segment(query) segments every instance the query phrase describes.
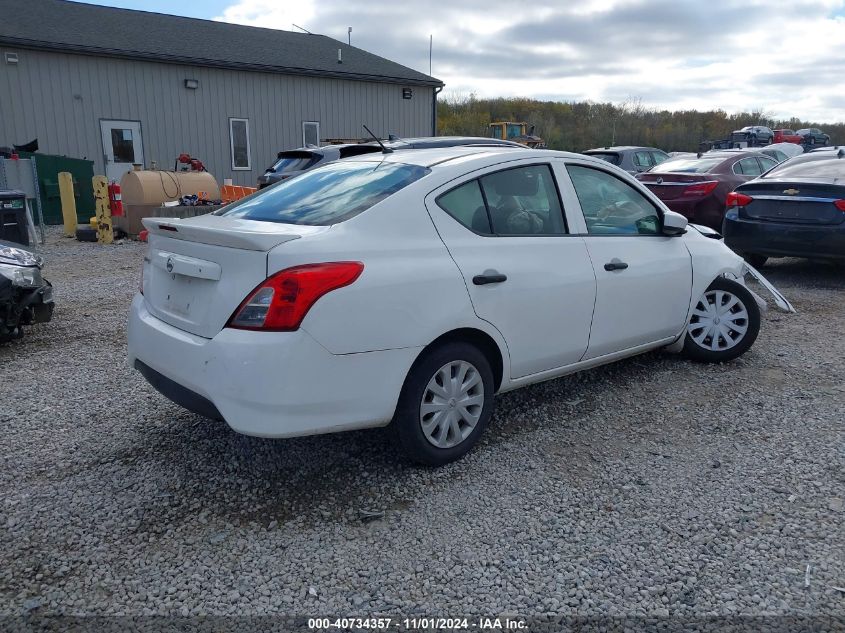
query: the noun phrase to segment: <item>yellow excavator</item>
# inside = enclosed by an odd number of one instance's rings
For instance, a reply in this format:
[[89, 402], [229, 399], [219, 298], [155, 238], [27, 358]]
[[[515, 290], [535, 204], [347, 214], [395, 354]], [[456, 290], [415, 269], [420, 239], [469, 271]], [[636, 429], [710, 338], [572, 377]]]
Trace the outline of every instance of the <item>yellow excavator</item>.
[[528, 124], [524, 122], [493, 122], [489, 124], [489, 134], [490, 138], [500, 139], [513, 141], [531, 148], [538, 149], [546, 149], [546, 143], [541, 137], [534, 135], [534, 126], [528, 128]]

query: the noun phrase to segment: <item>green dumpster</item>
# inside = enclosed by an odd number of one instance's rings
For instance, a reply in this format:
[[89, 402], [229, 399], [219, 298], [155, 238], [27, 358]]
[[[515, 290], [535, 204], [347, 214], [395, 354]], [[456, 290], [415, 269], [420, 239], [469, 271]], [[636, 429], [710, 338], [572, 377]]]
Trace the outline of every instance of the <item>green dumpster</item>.
[[37, 153], [19, 152], [20, 158], [31, 158], [35, 160], [43, 214], [45, 224], [63, 224], [63, 220], [57, 175], [61, 172], [71, 172], [74, 187], [78, 220], [81, 224], [87, 224], [91, 217], [95, 215], [95, 204], [92, 180], [94, 175], [93, 161], [62, 156]]

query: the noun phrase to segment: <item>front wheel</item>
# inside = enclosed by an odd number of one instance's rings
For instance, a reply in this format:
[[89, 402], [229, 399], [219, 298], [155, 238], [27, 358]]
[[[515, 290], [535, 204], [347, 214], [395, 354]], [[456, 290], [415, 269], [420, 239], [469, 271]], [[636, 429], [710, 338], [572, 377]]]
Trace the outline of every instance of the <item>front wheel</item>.
[[493, 410], [494, 383], [492, 369], [485, 355], [475, 346], [461, 342], [449, 342], [427, 352], [414, 364], [407, 377], [400, 396], [393, 422], [402, 451], [413, 461], [424, 465], [438, 466], [457, 460], [471, 450], [488, 424]]
[[755, 341], [758, 335], [760, 326], [760, 313], [759, 308], [752, 294], [740, 283], [721, 277], [715, 280], [698, 300], [694, 306], [687, 328], [683, 350], [685, 355], [693, 361], [715, 363], [733, 360], [747, 351]]

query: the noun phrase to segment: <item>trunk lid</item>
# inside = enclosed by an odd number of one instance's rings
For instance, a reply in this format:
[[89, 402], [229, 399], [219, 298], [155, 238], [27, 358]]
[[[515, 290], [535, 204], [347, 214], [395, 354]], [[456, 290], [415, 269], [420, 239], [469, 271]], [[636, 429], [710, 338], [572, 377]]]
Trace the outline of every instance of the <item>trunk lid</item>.
[[269, 251], [280, 244], [329, 230], [330, 226], [307, 226], [253, 221], [219, 216], [201, 216], [184, 220], [146, 217], [143, 222], [150, 232], [148, 252], [144, 264], [143, 293], [148, 308], [153, 315], [172, 326], [205, 338], [212, 338], [223, 328], [232, 314], [249, 293], [267, 277], [267, 256]]
[[835, 201], [845, 199], [845, 185], [837, 185], [824, 182], [791, 182], [787, 180], [779, 180], [761, 179], [741, 186], [736, 191], [752, 197], [753, 201], [739, 211], [741, 217], [757, 220], [785, 223], [830, 225], [841, 224], [845, 219], [845, 213], [835, 206]]
[[666, 201], [681, 198], [690, 185], [707, 181], [713, 181], [714, 179], [710, 174], [682, 173], [684, 172], [672, 173], [662, 173], [648, 172], [646, 173], [638, 174], [637, 178], [662, 200]]

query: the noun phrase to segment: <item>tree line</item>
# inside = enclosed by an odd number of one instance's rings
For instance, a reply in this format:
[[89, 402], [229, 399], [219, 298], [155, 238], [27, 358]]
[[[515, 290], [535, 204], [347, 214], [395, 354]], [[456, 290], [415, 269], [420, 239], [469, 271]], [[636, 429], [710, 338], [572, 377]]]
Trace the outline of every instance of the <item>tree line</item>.
[[732, 131], [747, 125], [764, 125], [774, 129], [783, 128], [794, 129], [817, 127], [830, 135], [833, 143], [845, 141], [845, 123], [827, 124], [793, 118], [788, 120], [774, 119], [763, 110], [730, 114], [722, 110], [699, 111], [695, 110], [672, 111], [646, 108], [636, 99], [617, 104], [610, 103], [541, 101], [525, 98], [479, 99], [472, 95], [437, 101], [438, 135], [489, 136], [488, 123], [495, 121], [524, 121], [535, 128], [534, 133], [544, 139], [550, 149], [577, 151], [612, 145], [637, 145], [658, 147], [667, 151], [696, 151], [702, 141], [728, 138]]

